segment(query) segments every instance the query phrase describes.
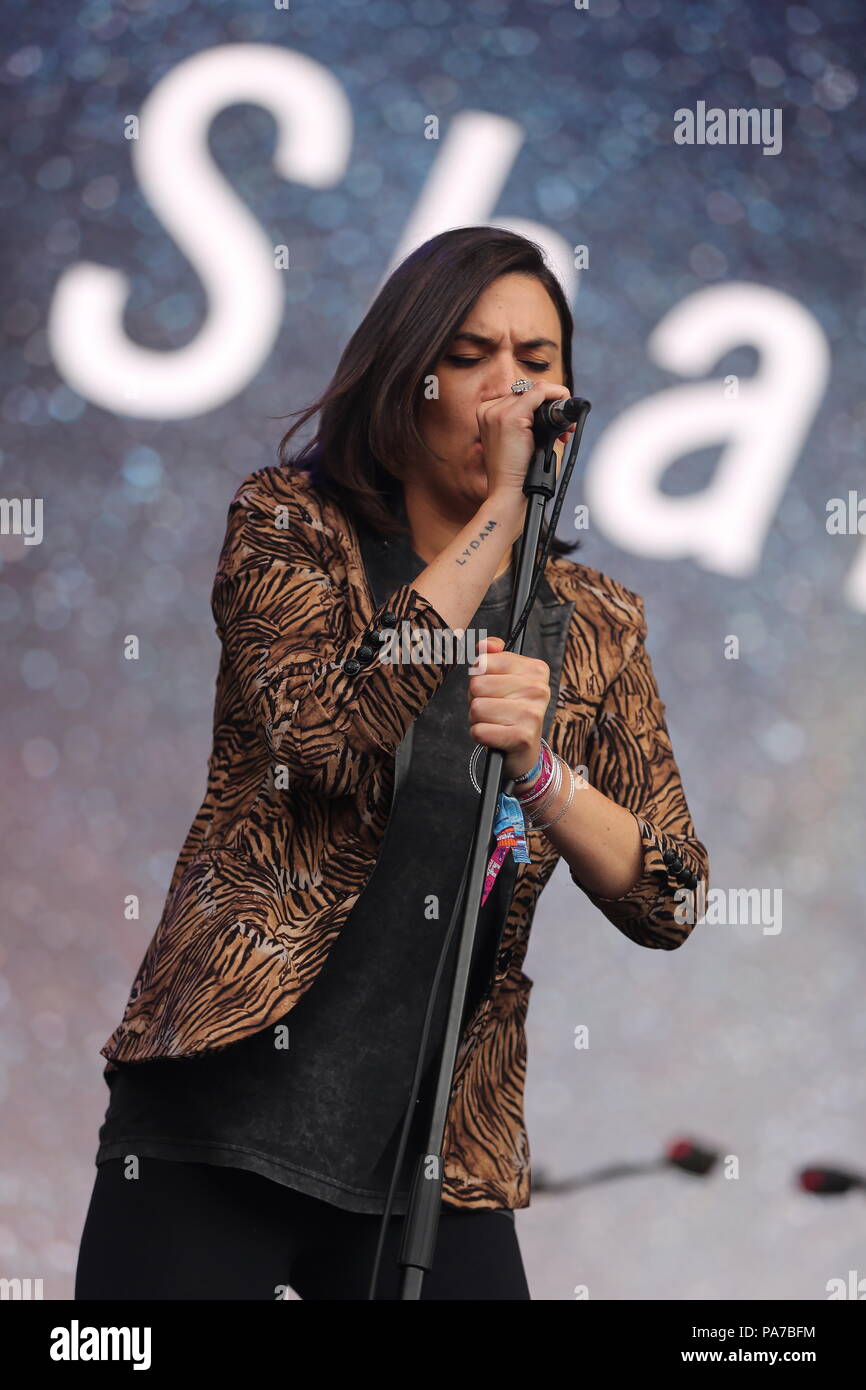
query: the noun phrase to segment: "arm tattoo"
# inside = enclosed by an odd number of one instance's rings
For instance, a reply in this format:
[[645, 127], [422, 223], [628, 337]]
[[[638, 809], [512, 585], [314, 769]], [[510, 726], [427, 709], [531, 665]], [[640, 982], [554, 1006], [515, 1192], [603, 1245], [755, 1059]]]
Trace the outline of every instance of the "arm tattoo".
[[461, 566], [465, 564], [471, 553], [477, 549], [499, 523], [495, 519], [486, 523], [484, 528], [476, 539], [472, 540], [467, 548], [462, 553], [462, 557], [456, 558], [456, 563]]

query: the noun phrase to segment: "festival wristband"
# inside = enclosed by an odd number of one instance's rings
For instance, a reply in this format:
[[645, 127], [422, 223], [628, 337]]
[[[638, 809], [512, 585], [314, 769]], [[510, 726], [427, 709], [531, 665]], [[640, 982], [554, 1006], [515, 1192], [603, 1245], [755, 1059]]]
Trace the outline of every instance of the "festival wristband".
[[497, 844], [488, 862], [482, 899], [482, 907], [487, 899], [510, 848], [516, 862], [531, 862], [526, 837], [526, 831], [522, 808], [517, 799], [500, 792], [493, 829], [497, 839]]

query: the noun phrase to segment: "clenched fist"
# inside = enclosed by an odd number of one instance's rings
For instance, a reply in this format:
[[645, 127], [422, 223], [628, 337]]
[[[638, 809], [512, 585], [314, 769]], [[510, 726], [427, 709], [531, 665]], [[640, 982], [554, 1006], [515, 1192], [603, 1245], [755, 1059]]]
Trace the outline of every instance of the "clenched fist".
[[[506, 779], [519, 776], [532, 769], [540, 754], [543, 723], [550, 697], [549, 666], [542, 660], [503, 650], [506, 642], [501, 637], [487, 637], [480, 642], [478, 662], [469, 668], [469, 733], [476, 742], [505, 753], [503, 766]], [[481, 667], [484, 673], [473, 675]]]

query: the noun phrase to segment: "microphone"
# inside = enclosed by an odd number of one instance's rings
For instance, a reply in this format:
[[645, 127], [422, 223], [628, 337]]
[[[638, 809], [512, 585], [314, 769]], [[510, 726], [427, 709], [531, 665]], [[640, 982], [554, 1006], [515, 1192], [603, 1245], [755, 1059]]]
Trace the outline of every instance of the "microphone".
[[845, 1170], [816, 1166], [800, 1170], [798, 1177], [799, 1186], [804, 1190], [818, 1196], [837, 1195], [858, 1187], [866, 1187], [866, 1182], [861, 1175]]
[[690, 1139], [682, 1138], [667, 1144], [663, 1157], [634, 1162], [623, 1162], [611, 1164], [582, 1175], [564, 1179], [554, 1180], [545, 1169], [536, 1166], [533, 1170], [533, 1193], [560, 1193], [573, 1190], [611, 1179], [647, 1173], [669, 1165], [697, 1177], [706, 1177], [717, 1162], [719, 1151], [702, 1146]]
[[562, 430], [569, 425], [578, 421], [589, 403], [582, 398], [574, 397], [562, 398], [564, 399], [543, 401], [533, 414], [536, 425], [545, 428]]

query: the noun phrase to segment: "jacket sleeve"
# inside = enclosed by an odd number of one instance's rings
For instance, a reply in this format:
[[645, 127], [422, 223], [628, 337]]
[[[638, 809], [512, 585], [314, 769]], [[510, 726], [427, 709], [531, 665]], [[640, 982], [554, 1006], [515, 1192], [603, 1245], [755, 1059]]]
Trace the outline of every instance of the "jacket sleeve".
[[645, 641], [647, 630], [642, 600], [636, 595], [642, 620], [634, 648], [623, 669], [607, 689], [587, 744], [587, 779], [591, 785], [634, 814], [643, 844], [643, 868], [636, 882], [623, 897], [606, 899], [584, 887], [572, 872], [571, 877], [610, 922], [638, 945], [670, 950], [682, 945], [705, 908], [709, 879], [709, 862], [706, 847], [696, 836], [665, 721], [665, 706], [660, 697]]
[[[451, 663], [430, 660], [382, 661], [379, 656], [391, 648], [384, 631], [407, 624], [410, 636], [451, 630], [432, 605], [409, 584], [400, 585], [374, 613], [366, 628], [352, 630], [346, 598], [345, 557], [332, 532], [306, 504], [302, 488], [293, 488], [285, 470], [264, 468], [249, 476], [238, 488], [229, 507], [227, 529], [212, 592], [212, 613], [247, 714], [275, 763], [287, 768], [289, 788], [295, 780], [328, 797], [350, 794], [377, 759], [394, 754], [409, 727], [445, 679]], [[424, 656], [433, 650], [432, 640], [419, 649]]]

